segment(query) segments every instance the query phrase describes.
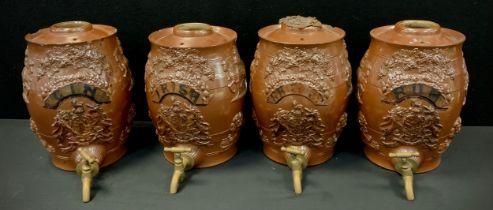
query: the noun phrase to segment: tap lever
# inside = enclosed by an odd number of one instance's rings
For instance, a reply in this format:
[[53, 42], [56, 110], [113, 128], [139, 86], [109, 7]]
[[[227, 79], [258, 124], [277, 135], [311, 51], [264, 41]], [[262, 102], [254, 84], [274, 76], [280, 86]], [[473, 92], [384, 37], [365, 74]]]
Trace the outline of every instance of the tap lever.
[[192, 152], [192, 148], [188, 147], [164, 147], [164, 151], [167, 152], [179, 153]]
[[284, 147], [285, 146], [281, 147], [281, 151], [288, 152], [286, 153], [291, 153], [297, 155], [304, 155], [306, 154], [304, 150], [301, 147], [297, 146], [290, 146]]
[[398, 152], [392, 153], [393, 152], [389, 153], [389, 157], [394, 158], [404, 158], [419, 157], [420, 154], [417, 152]]

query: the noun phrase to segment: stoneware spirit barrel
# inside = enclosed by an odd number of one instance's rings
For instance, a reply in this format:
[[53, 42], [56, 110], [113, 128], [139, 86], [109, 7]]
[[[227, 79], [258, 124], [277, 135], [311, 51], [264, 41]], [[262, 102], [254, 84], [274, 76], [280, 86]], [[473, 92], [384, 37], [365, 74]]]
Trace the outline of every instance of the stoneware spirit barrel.
[[25, 36], [28, 43], [25, 53], [25, 66], [22, 73], [23, 83], [23, 96], [31, 117], [31, 128], [51, 156], [53, 164], [59, 168], [71, 171], [76, 170], [82, 177], [84, 202], [89, 201], [91, 177], [95, 175], [100, 167], [106, 166], [116, 161], [123, 156], [126, 150], [124, 144], [130, 131], [135, 110], [131, 100], [132, 76], [116, 35], [117, 30], [113, 27], [80, 21], [71, 21], [58, 23]]
[[360, 104], [359, 121], [362, 133], [362, 137], [366, 145], [365, 152], [370, 161], [384, 168], [397, 171], [403, 175], [408, 200], [414, 200], [412, 185], [412, 174], [429, 171], [439, 166], [441, 154], [447, 149], [453, 137], [459, 130], [461, 126], [460, 112], [466, 97], [468, 81], [468, 76], [462, 52], [462, 45], [465, 39], [464, 35], [456, 31], [440, 27], [437, 23], [421, 20], [405, 20], [392, 25], [375, 28], [370, 32], [372, 39], [368, 50], [362, 59], [358, 72], [358, 99]]
[[253, 113], [263, 142], [263, 149], [268, 158], [282, 164], [287, 164], [292, 170], [295, 193], [299, 194], [302, 190], [301, 182], [303, 167], [320, 164], [332, 157], [335, 145], [339, 135], [346, 123], [346, 105], [352, 88], [351, 83], [351, 69], [348, 61], [344, 39], [345, 33], [342, 29], [323, 24], [313, 17], [290, 16], [280, 19], [279, 24], [267, 26], [259, 30], [258, 34], [260, 38], [251, 67], [251, 87], [254, 109]]
[[151, 50], [148, 56], [145, 75], [147, 100], [149, 108], [149, 113], [155, 127], [160, 143], [164, 145], [165, 156], [175, 167], [170, 186], [170, 193], [177, 193], [179, 181], [184, 177], [184, 171], [193, 167], [210, 167], [224, 162], [233, 157], [237, 149], [236, 143], [243, 120], [242, 108], [246, 91], [245, 69], [236, 49], [236, 34], [232, 29], [200, 23], [185, 23], [157, 31], [150, 34]]

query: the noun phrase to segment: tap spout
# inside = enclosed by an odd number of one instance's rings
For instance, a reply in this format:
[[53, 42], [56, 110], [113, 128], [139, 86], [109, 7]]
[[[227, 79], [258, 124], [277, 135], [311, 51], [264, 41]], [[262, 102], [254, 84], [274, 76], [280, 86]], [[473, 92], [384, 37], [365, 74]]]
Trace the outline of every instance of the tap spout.
[[301, 194], [302, 192], [302, 180], [303, 170], [307, 165], [308, 160], [306, 152], [302, 146], [287, 146], [285, 147], [281, 147], [281, 151], [283, 151], [286, 153], [285, 156], [287, 163], [287, 164], [290, 169], [291, 167], [293, 180], [294, 190], [296, 194]]
[[185, 175], [185, 171], [190, 169], [193, 168], [195, 160], [194, 159], [192, 153], [191, 155], [192, 149], [193, 148], [185, 147], [165, 147], [163, 152], [170, 152], [174, 153], [174, 161], [173, 159], [174, 167], [174, 171], [171, 180], [169, 192], [174, 195], [178, 190], [179, 186], [179, 183], [184, 180], [183, 179]]
[[404, 187], [406, 195], [407, 200], [413, 200], [415, 199], [413, 187], [413, 174], [416, 170], [419, 164], [420, 160], [418, 152], [397, 152], [395, 153], [390, 153], [389, 156], [393, 159], [394, 167], [397, 172], [401, 174], [404, 183]]
[[82, 201], [86, 203], [90, 201], [91, 197], [91, 186], [93, 178], [93, 177], [97, 175], [99, 171], [99, 163], [96, 157], [94, 157], [87, 151], [83, 148], [79, 148], [78, 151], [82, 158], [77, 165], [76, 169], [77, 175], [78, 173], [81, 177], [82, 187]]

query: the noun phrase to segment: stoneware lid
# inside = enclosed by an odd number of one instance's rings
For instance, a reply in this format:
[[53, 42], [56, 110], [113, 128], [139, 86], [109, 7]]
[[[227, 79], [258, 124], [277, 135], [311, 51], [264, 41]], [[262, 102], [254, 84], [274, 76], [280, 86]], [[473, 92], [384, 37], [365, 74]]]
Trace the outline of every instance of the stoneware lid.
[[186, 23], [182, 24], [179, 24], [173, 27], [165, 28], [154, 32], [150, 34], [148, 38], [151, 43], [161, 46], [179, 48], [199, 48], [212, 47], [222, 45], [236, 40], [237, 34], [232, 30], [227, 28], [216, 26], [209, 25], [204, 23]]
[[465, 36], [461, 33], [457, 31], [440, 27], [440, 25], [434, 22], [425, 20], [404, 20], [392, 25], [384, 26], [373, 29], [370, 33], [373, 38], [388, 43], [407, 46], [426, 47], [440, 47], [451, 46], [463, 43], [465, 40]]
[[259, 30], [258, 34], [260, 38], [271, 42], [292, 45], [309, 45], [330, 43], [344, 38], [345, 33], [342, 29], [323, 24], [314, 17], [289, 16], [279, 20], [279, 24], [267, 26]]
[[33, 34], [28, 34], [24, 37], [28, 42], [43, 45], [59, 45], [80, 43], [93, 41], [108, 37], [115, 34], [118, 30], [112, 26], [93, 24], [83, 21], [67, 21], [54, 24], [50, 27], [41, 29]]

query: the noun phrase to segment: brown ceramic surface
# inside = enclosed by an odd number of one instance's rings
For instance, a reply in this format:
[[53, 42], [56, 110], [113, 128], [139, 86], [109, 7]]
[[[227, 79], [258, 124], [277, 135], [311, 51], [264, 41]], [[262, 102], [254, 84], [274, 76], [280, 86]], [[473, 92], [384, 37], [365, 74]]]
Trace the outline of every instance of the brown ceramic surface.
[[[237, 150], [236, 143], [243, 120], [242, 110], [246, 91], [245, 72], [244, 65], [237, 52], [236, 45], [236, 33], [231, 29], [199, 23], [187, 23], [153, 32], [149, 37], [151, 44], [151, 50], [148, 56], [145, 75], [147, 100], [149, 108], [149, 113], [155, 126], [159, 141], [166, 147], [181, 147], [192, 148], [191, 156], [194, 160], [194, 167], [207, 167], [219, 164], [231, 158]], [[173, 153], [167, 151], [165, 157], [173, 163]]]
[[460, 112], [466, 97], [468, 81], [468, 75], [462, 51], [462, 44], [465, 39], [464, 35], [451, 29], [441, 28], [438, 24], [428, 21], [412, 21], [402, 21], [394, 25], [379, 27], [371, 31], [372, 40], [369, 48], [362, 60], [358, 72], [358, 98], [360, 105], [359, 121], [363, 139], [366, 145], [365, 152], [369, 159], [378, 165], [391, 170], [395, 170], [390, 153], [409, 152], [417, 152], [420, 157], [415, 157], [419, 164], [415, 172], [425, 172], [436, 168], [440, 162], [440, 157], [450, 144], [454, 135], [458, 132], [461, 126]]
[[132, 76], [116, 35], [116, 29], [110, 26], [93, 24], [80, 21], [59, 23], [47, 28], [42, 29], [35, 33], [26, 35], [27, 45], [24, 69], [22, 73], [24, 91], [23, 96], [31, 117], [31, 128], [51, 155], [54, 165], [65, 170], [75, 170], [77, 164], [82, 158], [77, 149], [86, 148], [89, 154], [103, 167], [114, 162], [124, 155], [125, 151], [124, 143], [129, 133], [134, 114], [134, 108], [131, 102]]
[[314, 18], [307, 18], [296, 16], [280, 19], [280, 24], [273, 25], [262, 28], [258, 33], [260, 38], [254, 60], [251, 65], [251, 87], [254, 109], [253, 113], [264, 145], [264, 152], [271, 159], [279, 163], [286, 164], [285, 152], [281, 151], [281, 147], [300, 146], [305, 150], [309, 165], [314, 165], [322, 163], [332, 157], [334, 146], [341, 131], [346, 124], [346, 104], [351, 91], [351, 69], [347, 57], [344, 40], [345, 33], [342, 29], [322, 24]]

